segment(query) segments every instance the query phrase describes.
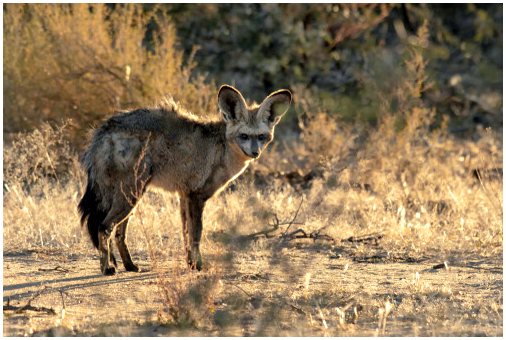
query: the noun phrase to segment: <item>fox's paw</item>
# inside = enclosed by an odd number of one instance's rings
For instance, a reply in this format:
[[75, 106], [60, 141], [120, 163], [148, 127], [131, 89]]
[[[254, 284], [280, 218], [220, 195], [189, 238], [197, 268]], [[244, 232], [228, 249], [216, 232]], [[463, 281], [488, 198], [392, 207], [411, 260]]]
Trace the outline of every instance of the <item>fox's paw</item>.
[[135, 272], [140, 272], [140, 271], [139, 267], [132, 263], [125, 263], [124, 266], [126, 271]]
[[197, 260], [195, 260], [191, 258], [188, 259], [188, 265], [190, 269], [195, 270], [201, 271], [202, 269], [202, 257], [199, 255], [197, 258]]
[[115, 264], [110, 262], [109, 259], [109, 258], [105, 253], [104, 255], [106, 256], [101, 256], [100, 262], [100, 266], [102, 274], [107, 275], [114, 275], [116, 270], [115, 265]]
[[102, 274], [109, 276], [110, 275], [114, 275], [116, 270], [115, 267], [105, 267], [107, 268], [102, 268]]

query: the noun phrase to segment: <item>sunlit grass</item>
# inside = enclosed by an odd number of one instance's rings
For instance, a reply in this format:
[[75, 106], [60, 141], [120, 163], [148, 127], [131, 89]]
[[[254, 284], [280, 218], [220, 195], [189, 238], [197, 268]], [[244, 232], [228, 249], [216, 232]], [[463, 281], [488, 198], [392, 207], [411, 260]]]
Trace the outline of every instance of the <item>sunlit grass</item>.
[[[502, 181], [494, 178], [476, 179], [472, 174], [475, 168], [488, 169], [498, 167], [502, 160], [500, 139], [490, 131], [484, 131], [477, 142], [460, 141], [439, 132], [428, 133], [424, 144], [400, 137], [388, 141], [380, 138], [382, 128], [368, 137], [376, 143], [360, 145], [360, 151], [345, 169], [338, 167], [341, 157], [348, 157], [349, 149], [325, 161], [323, 176], [312, 181], [309, 189], [301, 191], [278, 179], [268, 187], [256, 187], [246, 173], [233, 190], [227, 190], [208, 201], [204, 216], [204, 230], [202, 248], [206, 270], [201, 274], [188, 273], [184, 260], [177, 195], [160, 192], [147, 192], [130, 219], [129, 242], [134, 261], [148, 262], [150, 267], [159, 277], [153, 291], [161, 299], [152, 320], [171, 331], [187, 334], [204, 330], [224, 335], [240, 335], [238, 313], [261, 311], [254, 335], [343, 335], [421, 334], [432, 335], [471, 334], [454, 307], [463, 308], [469, 304], [468, 294], [457, 281], [426, 281], [427, 273], [412, 272], [401, 288], [383, 297], [373, 292], [385, 290], [380, 283], [389, 277], [388, 272], [378, 273], [378, 282], [349, 290], [347, 280], [355, 277], [371, 280], [367, 273], [356, 270], [363, 265], [387, 267], [390, 262], [407, 271], [410, 262], [448, 263], [450, 272], [430, 275], [450, 275], [453, 266], [466, 266], [467, 261], [490, 259], [495, 263], [502, 253]], [[85, 230], [80, 226], [76, 207], [82, 193], [83, 174], [76, 168], [59, 179], [41, 176], [27, 191], [23, 171], [8, 177], [4, 194], [4, 252], [51, 251], [64, 255], [77, 254], [82, 258], [96, 256]], [[498, 299], [478, 303], [469, 319], [489, 334], [495, 334], [495, 320], [503, 313]], [[327, 235], [335, 241], [283, 241], [278, 235], [299, 229]], [[303, 138], [288, 151], [271, 150], [269, 160], [257, 166], [267, 172], [273, 157], [289, 158], [305, 147]], [[384, 236], [377, 244], [357, 244], [351, 248], [344, 240], [350, 237], [377, 233]], [[276, 219], [283, 225], [270, 237], [244, 238], [271, 228]], [[325, 256], [336, 272], [325, 272], [325, 265], [315, 261], [310, 248]], [[21, 160], [26, 164], [29, 156], [5, 148], [7, 162]], [[43, 136], [36, 133], [19, 137], [31, 141], [44, 150]], [[350, 183], [368, 183], [367, 190]], [[258, 284], [242, 284], [241, 277]], [[46, 152], [31, 155], [35, 159]], [[57, 156], [53, 149], [46, 153]], [[350, 143], [350, 151], [357, 146]]]

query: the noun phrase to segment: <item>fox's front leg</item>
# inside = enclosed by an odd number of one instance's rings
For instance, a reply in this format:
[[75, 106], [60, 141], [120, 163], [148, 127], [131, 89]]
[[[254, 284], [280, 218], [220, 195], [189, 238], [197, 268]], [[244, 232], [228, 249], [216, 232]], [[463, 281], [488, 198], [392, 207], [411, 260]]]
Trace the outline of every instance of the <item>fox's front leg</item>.
[[200, 270], [202, 269], [202, 259], [199, 248], [202, 231], [202, 215], [205, 204], [206, 198], [197, 194], [180, 195], [181, 212], [181, 216], [183, 228], [183, 235], [185, 247], [185, 251], [187, 255], [187, 262], [190, 268]]

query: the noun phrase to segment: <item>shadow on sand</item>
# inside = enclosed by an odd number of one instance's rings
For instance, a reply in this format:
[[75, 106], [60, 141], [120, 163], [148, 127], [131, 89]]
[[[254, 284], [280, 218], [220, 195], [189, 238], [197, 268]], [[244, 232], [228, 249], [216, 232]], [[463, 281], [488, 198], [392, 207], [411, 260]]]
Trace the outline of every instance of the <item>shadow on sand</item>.
[[[30, 297], [45, 286], [49, 286], [48, 292], [57, 291], [65, 291], [85, 288], [97, 286], [110, 285], [120, 283], [130, 282], [147, 280], [156, 278], [157, 273], [153, 272], [139, 273], [119, 273], [114, 276], [105, 276], [101, 274], [69, 277], [37, 281], [33, 281], [9, 285], [5, 285], [3, 288], [4, 294], [3, 301], [20, 300], [27, 297]], [[4, 293], [11, 291], [24, 289], [28, 288], [29, 289], [23, 292], [7, 295]], [[94, 280], [90, 282], [89, 280]]]

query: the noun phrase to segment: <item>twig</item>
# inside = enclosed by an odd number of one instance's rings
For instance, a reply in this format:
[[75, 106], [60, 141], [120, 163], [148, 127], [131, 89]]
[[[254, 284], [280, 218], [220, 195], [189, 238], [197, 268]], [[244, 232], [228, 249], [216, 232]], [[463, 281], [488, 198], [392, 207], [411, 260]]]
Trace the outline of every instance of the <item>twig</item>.
[[64, 300], [64, 296], [65, 292], [64, 291], [60, 289], [61, 290], [58, 290], [60, 294], [62, 303], [61, 318], [61, 320], [63, 320], [65, 316], [66, 310], [66, 308]]
[[33, 295], [28, 301], [26, 305], [27, 306], [29, 306], [31, 303], [33, 301], [48, 290], [48, 287], [46, 286], [44, 286], [43, 289], [40, 290]]
[[[305, 238], [309, 238], [309, 236], [303, 229], [299, 229], [287, 234], [282, 235], [282, 238], [286, 239]], [[299, 234], [301, 235], [296, 235]]]
[[283, 233], [282, 236], [283, 237], [285, 236], [291, 226], [294, 224], [295, 220], [297, 217], [303, 202], [303, 197], [305, 196], [301, 196], [301, 200], [299, 205], [294, 215], [293, 219], [289, 222], [287, 227]]
[[234, 287], [235, 287], [240, 290], [250, 298], [251, 298], [255, 297], [244, 290], [244, 289], [233, 283], [229, 282], [224, 282], [226, 283]]
[[302, 229], [298, 229], [286, 235], [282, 236], [283, 240], [288, 241], [294, 239], [302, 239], [306, 238], [315, 240], [322, 239], [330, 241], [335, 241], [335, 239], [328, 235], [319, 233], [321, 230], [314, 231], [308, 234], [307, 232]]
[[447, 270], [449, 270], [449, 267], [447, 262], [445, 260], [443, 263], [434, 265], [432, 268], [433, 269], [443, 269], [443, 268]]
[[336, 240], [332, 237], [326, 234], [320, 234], [320, 230], [316, 230], [318, 231], [313, 232], [310, 234], [310, 238], [314, 239], [315, 241], [318, 239], [322, 239], [330, 241], [334, 241]]
[[53, 315], [57, 315], [53, 308], [31, 306], [31, 303], [38, 297], [44, 293], [48, 290], [47, 286], [41, 290], [35, 293], [28, 301], [24, 306], [20, 307], [18, 307], [10, 306], [10, 301], [6, 306], [2, 306], [4, 311], [8, 310], [12, 310], [16, 314], [18, 314], [24, 311], [28, 310], [40, 312], [46, 312]]
[[270, 233], [272, 233], [278, 230], [279, 229], [279, 225], [275, 225], [270, 229], [264, 230], [247, 235], [243, 236], [240, 237], [246, 240], [256, 238], [263, 235], [264, 236], [267, 238], [272, 238], [276, 236], [274, 235], [270, 235]]
[[240, 237], [247, 240], [256, 238], [260, 236], [264, 236], [266, 238], [272, 238], [277, 235], [272, 234], [279, 230], [280, 226], [287, 225], [286, 229], [284, 231], [281, 235], [282, 238], [285, 238], [289, 229], [293, 225], [302, 225], [305, 223], [295, 222], [303, 202], [303, 196], [293, 218], [289, 221], [281, 222], [277, 214], [273, 214], [273, 222], [268, 224], [273, 228], [253, 233], [245, 236]]
[[299, 222], [289, 221], [281, 222], [278, 217], [277, 214], [274, 214], [274, 222], [269, 224], [270, 226], [275, 227], [276, 227], [276, 230], [279, 226], [286, 225], [291, 225], [289, 224], [296, 225], [303, 225], [304, 223]]
[[56, 266], [55, 268], [39, 268], [38, 271], [57, 271], [65, 273], [68, 273], [69, 271], [69, 270], [64, 268], [60, 266]]
[[348, 238], [340, 240], [343, 242], [345, 242], [362, 243], [360, 242], [366, 243], [370, 241], [374, 241], [377, 242], [384, 237], [384, 235], [380, 233], [377, 233], [368, 235], [360, 236], [356, 236], [358, 237], [352, 236]]
[[300, 314], [304, 315], [308, 315], [307, 314], [302, 308], [298, 307], [293, 304], [289, 303], [287, 303], [290, 307]]
[[19, 308], [12, 306], [3, 306], [3, 311], [14, 311], [14, 314], [19, 314], [25, 311], [45, 312], [52, 315], [56, 315], [56, 313], [53, 308], [41, 307], [40, 307], [28, 305], [20, 308]]

